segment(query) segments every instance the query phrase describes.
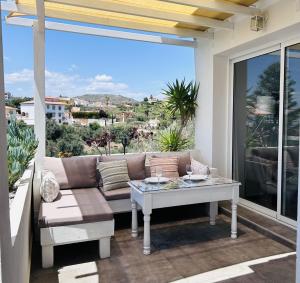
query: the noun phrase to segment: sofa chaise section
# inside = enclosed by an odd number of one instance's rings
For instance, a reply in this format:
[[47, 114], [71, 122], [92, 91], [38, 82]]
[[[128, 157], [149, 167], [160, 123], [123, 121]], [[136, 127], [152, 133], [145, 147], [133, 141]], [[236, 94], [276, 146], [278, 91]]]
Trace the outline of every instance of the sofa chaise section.
[[40, 230], [40, 238], [42, 249], [42, 264], [44, 268], [53, 266], [54, 250], [54, 246], [94, 240], [99, 240], [99, 250], [100, 258], [105, 258], [110, 256], [110, 239], [114, 234], [114, 223], [113, 212], [102, 194], [97, 187], [96, 170], [96, 157], [87, 157], [57, 158], [45, 158], [45, 162], [44, 169], [49, 170], [53, 172], [61, 188], [59, 195], [55, 201], [48, 203], [41, 201], [39, 212], [38, 223]]
[[85, 189], [63, 190], [60, 195], [57, 201], [50, 203], [41, 202], [39, 218], [39, 223], [41, 234], [42, 258], [42, 263], [44, 268], [53, 266], [53, 250], [54, 246], [94, 240], [99, 240], [99, 248], [100, 258], [105, 258], [110, 256], [110, 237], [114, 235], [114, 222], [113, 213], [106, 201], [97, 188], [89, 188]]

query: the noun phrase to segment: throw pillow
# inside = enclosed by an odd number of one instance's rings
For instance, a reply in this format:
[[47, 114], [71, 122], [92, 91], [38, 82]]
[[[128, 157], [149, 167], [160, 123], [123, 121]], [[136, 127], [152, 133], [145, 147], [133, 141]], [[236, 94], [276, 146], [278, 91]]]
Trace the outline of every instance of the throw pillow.
[[196, 159], [191, 158], [191, 165], [193, 173], [193, 174], [208, 175], [209, 175], [210, 171], [209, 173], [209, 168], [208, 166], [201, 163], [201, 162], [194, 160]]
[[127, 161], [128, 173], [131, 180], [142, 180], [146, 178], [145, 165], [146, 154], [142, 153], [140, 154], [127, 155], [103, 156], [99, 157], [99, 162], [103, 162], [121, 160], [125, 160]]
[[186, 165], [190, 165], [191, 163], [191, 159], [189, 150], [185, 152], [173, 152], [167, 153], [165, 152], [160, 155], [155, 155], [151, 157], [161, 157], [159, 158], [166, 157], [177, 157], [178, 159], [178, 172], [180, 177], [186, 175]]
[[97, 166], [98, 169], [100, 173], [103, 184], [103, 190], [106, 191], [128, 187], [128, 183], [130, 179], [128, 174], [127, 161], [125, 160], [119, 160], [117, 161], [99, 162]]
[[42, 179], [40, 187], [40, 192], [42, 199], [46, 202], [53, 202], [57, 197], [60, 191], [60, 187], [58, 182], [56, 179], [54, 174], [50, 171], [43, 171], [42, 175]]
[[163, 170], [163, 175], [164, 177], [173, 178], [177, 178], [179, 177], [178, 168], [178, 158], [176, 157], [152, 157], [150, 160], [150, 162], [151, 176], [154, 177], [156, 176], [156, 168], [159, 167]]

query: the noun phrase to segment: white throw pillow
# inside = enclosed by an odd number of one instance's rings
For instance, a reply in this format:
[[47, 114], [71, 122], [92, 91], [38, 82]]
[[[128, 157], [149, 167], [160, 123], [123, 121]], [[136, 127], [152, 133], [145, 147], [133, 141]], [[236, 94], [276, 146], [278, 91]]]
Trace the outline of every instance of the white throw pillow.
[[196, 159], [191, 158], [191, 166], [193, 173], [194, 174], [205, 175], [209, 175], [210, 171], [209, 173], [209, 168], [208, 166], [201, 163], [201, 162], [194, 160]]
[[57, 197], [60, 191], [60, 187], [59, 184], [56, 179], [54, 174], [50, 171], [43, 171], [42, 175], [42, 179], [40, 187], [40, 192], [42, 199], [46, 202], [53, 202]]

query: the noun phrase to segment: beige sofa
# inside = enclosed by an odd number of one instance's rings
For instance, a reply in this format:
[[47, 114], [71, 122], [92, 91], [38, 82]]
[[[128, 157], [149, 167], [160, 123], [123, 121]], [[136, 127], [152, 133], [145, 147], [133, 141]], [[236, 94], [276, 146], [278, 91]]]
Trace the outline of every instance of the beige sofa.
[[40, 237], [42, 249], [42, 257], [43, 267], [49, 267], [53, 265], [53, 246], [92, 240], [99, 240], [100, 257], [103, 258], [110, 256], [110, 238], [114, 233], [114, 223], [113, 214], [123, 212], [131, 211], [130, 187], [104, 192], [101, 187], [102, 183], [96, 168], [98, 162], [104, 162], [112, 160], [127, 159], [128, 171], [130, 179], [143, 179], [150, 176], [149, 159], [150, 156], [178, 156], [179, 164], [179, 175], [182, 176], [186, 174], [186, 165], [190, 163], [191, 156], [198, 160], [197, 151], [189, 151], [180, 153], [145, 153], [123, 155], [103, 156], [86, 156], [66, 158], [56, 158], [46, 157], [44, 161], [44, 169], [52, 171], [60, 185], [61, 191], [58, 199], [51, 203], [46, 203], [42, 201], [39, 195], [38, 182], [35, 182], [34, 199], [35, 219], [40, 230]]

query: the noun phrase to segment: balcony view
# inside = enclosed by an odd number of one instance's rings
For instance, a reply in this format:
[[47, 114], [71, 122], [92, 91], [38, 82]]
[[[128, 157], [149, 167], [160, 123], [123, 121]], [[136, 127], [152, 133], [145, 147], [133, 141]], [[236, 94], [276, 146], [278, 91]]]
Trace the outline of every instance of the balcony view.
[[300, 282], [299, 245], [299, 198], [300, 38], [300, 0], [151, 0], [147, 1], [123, 0], [2, 0], [0, 7], [0, 142], [0, 282], [7, 283], [120, 283], [192, 283]]

